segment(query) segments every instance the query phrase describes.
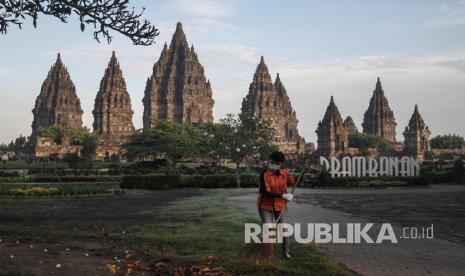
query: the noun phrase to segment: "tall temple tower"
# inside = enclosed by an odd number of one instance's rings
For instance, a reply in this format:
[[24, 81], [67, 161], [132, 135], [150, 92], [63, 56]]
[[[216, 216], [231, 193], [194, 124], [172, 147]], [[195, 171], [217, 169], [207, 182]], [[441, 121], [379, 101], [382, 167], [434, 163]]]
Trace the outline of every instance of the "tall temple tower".
[[344, 153], [348, 148], [348, 129], [344, 126], [344, 122], [340, 113], [334, 101], [333, 95], [331, 96], [330, 101], [323, 118], [319, 123], [316, 131], [317, 135], [317, 150], [318, 154], [328, 157], [338, 156]]
[[51, 68], [45, 80], [42, 85], [40, 93], [36, 100], [34, 109], [32, 111], [33, 115], [32, 132], [34, 134], [40, 126], [46, 128], [55, 124], [66, 125], [73, 127], [82, 127], [82, 119], [83, 111], [81, 107], [80, 101], [77, 95], [75, 86], [72, 81], [66, 67], [63, 64], [59, 52], [55, 63]]
[[396, 124], [393, 112], [389, 106], [388, 101], [384, 94], [379, 77], [378, 77], [375, 90], [373, 91], [373, 95], [370, 101], [369, 106], [364, 115], [364, 120], [362, 124], [363, 132], [376, 135], [390, 142], [396, 142]]
[[212, 91], [210, 83], [205, 77], [203, 67], [199, 62], [198, 58], [193, 46], [189, 47], [180, 22], [178, 22], [169, 47], [165, 44], [159, 59], [155, 64], [153, 68], [153, 74], [147, 81], [143, 100], [144, 108], [143, 121], [144, 129], [150, 129], [153, 124], [153, 120], [160, 119], [166, 119], [184, 123], [202, 123], [213, 122], [213, 110], [214, 101], [212, 98]]
[[93, 114], [94, 115], [93, 130], [97, 133], [99, 148], [97, 152], [100, 155], [118, 155], [119, 147], [128, 140], [135, 130], [132, 122], [133, 112], [129, 93], [128, 93], [122, 71], [118, 62], [114, 50], [109, 63], [100, 84], [100, 88], [95, 99]]
[[427, 154], [430, 150], [430, 136], [431, 132], [424, 122], [422, 117], [419, 112], [417, 104], [415, 106], [414, 111], [409, 121], [408, 125], [403, 133], [404, 137], [404, 152], [405, 154], [417, 157], [421, 160], [423, 160], [426, 152]]
[[247, 95], [243, 100], [242, 105], [242, 114], [256, 117], [265, 121], [268, 121], [275, 131], [275, 138], [273, 142], [283, 151], [287, 153], [300, 153], [304, 151], [305, 142], [304, 138], [299, 135], [297, 127], [298, 122], [295, 111], [293, 109], [285, 88], [278, 73], [274, 83], [273, 83], [266, 64], [262, 55], [260, 62], [257, 67], [252, 82], [249, 87], [249, 91]]

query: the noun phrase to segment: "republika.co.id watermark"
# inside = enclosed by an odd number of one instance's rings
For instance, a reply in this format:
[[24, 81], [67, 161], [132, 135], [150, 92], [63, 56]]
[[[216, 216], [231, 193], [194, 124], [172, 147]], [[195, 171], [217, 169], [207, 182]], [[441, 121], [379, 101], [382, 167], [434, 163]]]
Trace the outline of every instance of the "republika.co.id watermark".
[[292, 224], [284, 223], [267, 223], [263, 224], [249, 223], [245, 223], [245, 243], [282, 243], [284, 237], [295, 238], [296, 242], [304, 244], [311, 243], [331, 243], [346, 244], [369, 243], [398, 243], [399, 239], [433, 239], [433, 224], [425, 227], [404, 227], [396, 232], [390, 223], [383, 223], [378, 227], [373, 227], [376, 223], [344, 223], [346, 224], [334, 223], [330, 224], [326, 223], [310, 223], [303, 225], [299, 223]]

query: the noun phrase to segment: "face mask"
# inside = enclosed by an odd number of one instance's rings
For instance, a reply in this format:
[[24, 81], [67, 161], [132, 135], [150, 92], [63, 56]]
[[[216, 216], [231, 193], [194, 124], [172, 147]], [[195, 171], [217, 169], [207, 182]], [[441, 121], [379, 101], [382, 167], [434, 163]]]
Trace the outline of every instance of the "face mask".
[[280, 167], [280, 166], [279, 164], [269, 163], [268, 168], [274, 171], [278, 171]]

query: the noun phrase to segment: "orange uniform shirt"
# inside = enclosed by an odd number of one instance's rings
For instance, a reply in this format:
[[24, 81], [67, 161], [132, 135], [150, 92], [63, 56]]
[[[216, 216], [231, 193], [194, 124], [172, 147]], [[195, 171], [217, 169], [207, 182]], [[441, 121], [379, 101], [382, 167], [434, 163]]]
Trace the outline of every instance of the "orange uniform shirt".
[[257, 200], [257, 204], [258, 208], [268, 211], [282, 211], [288, 202], [283, 198], [281, 198], [282, 194], [287, 193], [287, 186], [292, 184], [292, 186], [296, 185], [296, 181], [294, 177], [289, 173], [287, 169], [283, 169], [281, 168], [278, 175], [268, 168], [260, 177], [264, 177], [259, 181], [260, 183], [259, 192], [260, 192], [259, 196]]

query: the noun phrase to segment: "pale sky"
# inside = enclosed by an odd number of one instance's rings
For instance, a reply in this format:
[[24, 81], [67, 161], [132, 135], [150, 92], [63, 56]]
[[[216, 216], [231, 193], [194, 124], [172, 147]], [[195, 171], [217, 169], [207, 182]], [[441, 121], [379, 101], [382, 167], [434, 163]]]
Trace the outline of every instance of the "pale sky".
[[279, 72], [298, 117], [300, 134], [311, 142], [316, 142], [315, 128], [322, 117], [332, 94], [343, 117], [352, 116], [359, 129], [378, 75], [397, 121], [397, 139], [403, 140], [402, 133], [416, 104], [433, 135], [452, 133], [465, 135], [465, 9], [465, 1], [289, 1], [241, 0], [237, 1], [181, 0], [161, 1], [130, 1], [137, 7], [146, 7], [145, 16], [160, 29], [156, 44], [146, 47], [132, 45], [130, 40], [116, 33], [111, 44], [95, 42], [90, 29], [82, 34], [75, 18], [66, 24], [44, 16], [39, 18], [37, 30], [28, 21], [21, 31], [12, 25], [7, 34], [0, 35], [0, 143], [6, 143], [20, 135], [30, 135], [34, 103], [49, 69], [55, 61], [57, 52], [61, 52], [63, 61], [68, 68], [84, 110], [84, 124], [91, 129], [93, 104], [102, 77], [113, 49], [119, 59], [135, 111], [133, 121], [137, 129], [142, 127], [142, 98], [146, 80], [159, 56], [165, 41], [169, 43], [177, 22], [181, 20], [189, 43], [193, 44], [213, 89], [215, 121], [229, 113], [238, 113], [262, 54], [273, 77]]

